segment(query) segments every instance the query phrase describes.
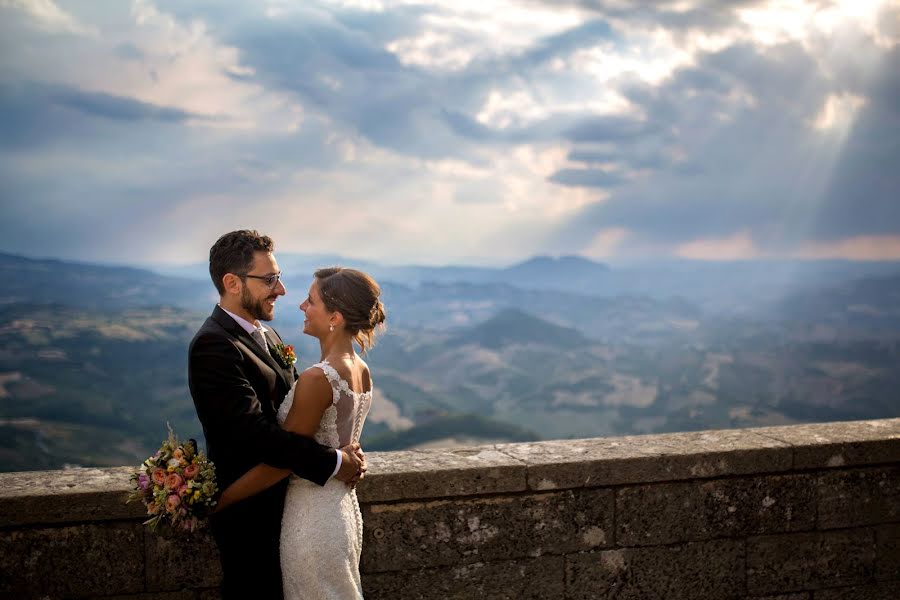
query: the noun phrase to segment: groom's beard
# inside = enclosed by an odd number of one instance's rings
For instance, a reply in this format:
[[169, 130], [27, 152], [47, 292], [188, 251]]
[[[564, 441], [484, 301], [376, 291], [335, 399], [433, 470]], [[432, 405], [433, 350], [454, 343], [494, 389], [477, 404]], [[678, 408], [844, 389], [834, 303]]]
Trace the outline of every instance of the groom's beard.
[[260, 299], [254, 299], [246, 288], [242, 290], [241, 299], [241, 306], [254, 320], [271, 321], [274, 317], [274, 309], [263, 302], [272, 297], [272, 296]]

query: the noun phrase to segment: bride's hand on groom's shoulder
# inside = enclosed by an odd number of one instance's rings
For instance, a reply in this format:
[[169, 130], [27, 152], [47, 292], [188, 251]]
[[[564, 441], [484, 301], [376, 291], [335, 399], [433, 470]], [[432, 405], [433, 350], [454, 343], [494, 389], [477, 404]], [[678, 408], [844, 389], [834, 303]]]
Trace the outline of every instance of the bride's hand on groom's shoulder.
[[353, 487], [364, 477], [367, 470], [367, 464], [365, 454], [358, 443], [353, 443], [339, 449], [342, 454], [342, 462], [336, 478]]

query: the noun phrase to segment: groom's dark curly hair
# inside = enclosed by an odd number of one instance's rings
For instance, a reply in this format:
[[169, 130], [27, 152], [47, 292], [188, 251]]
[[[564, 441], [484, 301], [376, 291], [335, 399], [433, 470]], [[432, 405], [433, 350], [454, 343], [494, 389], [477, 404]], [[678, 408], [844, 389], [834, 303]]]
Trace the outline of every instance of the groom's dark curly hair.
[[254, 252], [261, 251], [269, 253], [274, 251], [274, 243], [272, 239], [259, 233], [255, 230], [240, 230], [227, 233], [221, 236], [210, 249], [209, 260], [209, 269], [212, 280], [221, 296], [225, 292], [223, 280], [224, 275], [228, 273], [239, 275], [245, 275], [253, 268]]

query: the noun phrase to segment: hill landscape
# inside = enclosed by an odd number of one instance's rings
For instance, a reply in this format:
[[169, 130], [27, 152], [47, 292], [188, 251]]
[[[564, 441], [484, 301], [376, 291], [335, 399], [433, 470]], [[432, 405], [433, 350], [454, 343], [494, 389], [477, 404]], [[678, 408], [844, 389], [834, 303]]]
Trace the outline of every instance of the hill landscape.
[[[577, 257], [538, 257], [508, 268], [367, 266], [382, 282], [390, 325], [369, 358], [375, 376], [376, 399], [361, 441], [371, 450], [543, 439], [552, 439], [899, 416], [900, 408], [900, 266], [893, 264], [802, 263], [776, 265], [682, 263], [612, 267]], [[0, 471], [138, 463], [160, 443], [168, 420], [182, 435], [202, 438], [187, 388], [186, 355], [188, 342], [213, 305], [215, 296], [207, 275], [196, 267], [149, 270], [0, 255], [0, 269], [6, 282], [0, 294]], [[317, 361], [318, 346], [298, 332], [303, 315], [296, 309], [316, 265], [361, 263], [337, 257], [283, 256], [278, 256], [290, 294], [279, 301], [274, 327], [299, 349], [301, 366]]]

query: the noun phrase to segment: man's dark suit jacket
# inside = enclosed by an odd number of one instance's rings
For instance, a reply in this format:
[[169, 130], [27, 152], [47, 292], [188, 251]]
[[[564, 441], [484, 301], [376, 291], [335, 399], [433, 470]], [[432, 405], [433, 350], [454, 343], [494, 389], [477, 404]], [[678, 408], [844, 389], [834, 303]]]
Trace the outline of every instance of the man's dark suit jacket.
[[[282, 342], [277, 333], [270, 329], [267, 335], [271, 351], [267, 353], [234, 319], [217, 306], [192, 340], [189, 351], [189, 385], [195, 407], [205, 435], [209, 459], [215, 464], [218, 488], [223, 490], [260, 462], [291, 470], [302, 478], [324, 485], [333, 473], [337, 459], [335, 450], [320, 445], [311, 439], [288, 432], [278, 427], [276, 412], [297, 376], [295, 368], [282, 366], [274, 356], [273, 346]], [[210, 526], [219, 548], [223, 571], [223, 598], [281, 598], [281, 575], [278, 552], [281, 520], [287, 484], [288, 479], [213, 516]]]

